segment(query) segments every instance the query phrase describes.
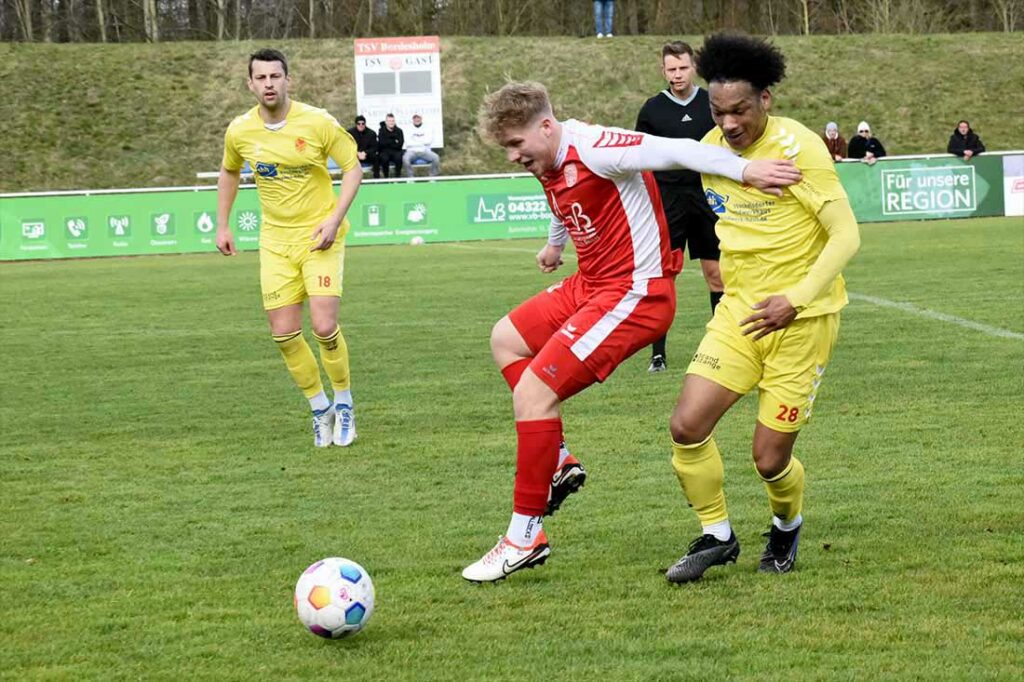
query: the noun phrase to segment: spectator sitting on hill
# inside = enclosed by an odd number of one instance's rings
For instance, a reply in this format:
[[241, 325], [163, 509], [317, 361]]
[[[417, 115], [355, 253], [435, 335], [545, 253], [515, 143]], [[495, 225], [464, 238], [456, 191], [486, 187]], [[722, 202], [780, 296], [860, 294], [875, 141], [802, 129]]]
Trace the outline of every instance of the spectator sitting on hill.
[[970, 127], [969, 122], [965, 120], [961, 120], [950, 137], [947, 147], [947, 152], [963, 158], [965, 161], [985, 151], [985, 147], [979, 136]]
[[869, 124], [865, 121], [861, 121], [858, 126], [857, 135], [850, 140], [848, 147], [848, 158], [855, 159], [860, 159], [864, 162], [873, 165], [877, 159], [886, 156], [886, 150], [880, 141], [872, 135]]
[[834, 161], [840, 161], [846, 158], [848, 149], [847, 141], [843, 138], [839, 132], [838, 125], [834, 122], [828, 122], [825, 128], [822, 138], [830, 154]]
[[394, 114], [388, 114], [384, 121], [380, 122], [380, 126], [377, 134], [378, 138], [378, 144], [379, 164], [384, 178], [388, 178], [391, 163], [395, 165], [395, 176], [398, 176], [402, 161], [404, 141], [404, 133], [396, 124]]
[[348, 129], [348, 133], [353, 137], [357, 145], [357, 158], [362, 166], [371, 165], [373, 168], [373, 178], [379, 178], [379, 167], [377, 161], [377, 149], [378, 143], [376, 134], [366, 126], [366, 118], [360, 115], [355, 118], [354, 127]]
[[424, 126], [420, 114], [414, 114], [412, 118], [413, 126], [409, 133], [408, 140], [408, 146], [402, 158], [403, 170], [406, 177], [413, 177], [412, 163], [420, 158], [430, 162], [429, 176], [437, 176], [440, 172], [440, 159], [437, 153], [433, 152], [431, 148], [432, 142], [432, 131]]

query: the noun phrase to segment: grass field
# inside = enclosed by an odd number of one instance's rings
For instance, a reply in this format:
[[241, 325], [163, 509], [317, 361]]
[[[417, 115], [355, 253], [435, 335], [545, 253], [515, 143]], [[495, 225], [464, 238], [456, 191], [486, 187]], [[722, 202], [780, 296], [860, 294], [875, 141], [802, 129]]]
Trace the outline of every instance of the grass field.
[[[847, 271], [852, 300], [812, 423], [796, 446], [808, 472], [805, 531], [797, 571], [781, 578], [754, 572], [768, 518], [766, 497], [748, 458], [755, 403], [748, 397], [719, 426], [731, 514], [744, 550], [737, 566], [712, 570], [702, 582], [677, 589], [659, 573], [679, 556], [698, 528], [669, 467], [667, 419], [708, 311], [698, 267], [680, 276], [680, 309], [670, 337], [670, 372], [649, 376], [645, 356], [630, 359], [605, 383], [570, 401], [565, 410], [567, 437], [592, 477], [546, 526], [554, 551], [547, 565], [490, 587], [466, 584], [458, 572], [490, 547], [509, 517], [514, 458], [509, 396], [488, 355], [489, 326], [512, 306], [553, 280], [534, 271], [531, 241], [350, 249], [342, 317], [353, 360], [360, 439], [352, 449], [313, 450], [304, 406], [267, 334], [258, 296], [256, 255], [227, 259], [210, 255], [2, 264], [0, 422], [0, 677], [8, 679], [682, 679], [1020, 679], [1024, 656], [1021, 602], [1024, 579], [1024, 236], [1019, 219], [864, 225], [862, 251]], [[369, 568], [377, 586], [378, 608], [365, 633], [331, 643], [305, 633], [292, 612], [291, 591], [303, 567], [329, 554], [351, 557]], [[909, 304], [896, 309], [865, 297]]]
[[[250, 52], [272, 43], [291, 58], [294, 97], [327, 108], [347, 126], [356, 114], [352, 42], [335, 40], [288, 40], [260, 42], [178, 42], [154, 44], [0, 44], [0, 75], [8, 92], [4, 123], [6, 136], [19, 142], [6, 147], [0, 192], [195, 184], [195, 172], [217, 170], [221, 159], [224, 131], [230, 120], [255, 104], [245, 85], [245, 64]], [[942, 153], [958, 119], [967, 118], [991, 151], [1024, 148], [1024, 42], [1019, 34], [959, 33], [952, 35], [779, 36], [775, 40], [787, 56], [787, 79], [775, 89], [775, 113], [796, 118], [812, 129], [823, 130], [827, 121], [837, 121], [848, 140], [864, 118], [891, 154]], [[445, 37], [441, 42], [445, 146], [442, 165], [444, 174], [508, 172], [502, 151], [482, 143], [474, 131], [477, 110], [484, 95], [510, 79], [539, 79], [549, 86], [558, 115], [632, 128], [642, 103], [664, 86], [658, 64], [663, 42], [681, 36], [617, 36], [614, 41], [573, 38]], [[701, 36], [682, 36], [699, 45]]]

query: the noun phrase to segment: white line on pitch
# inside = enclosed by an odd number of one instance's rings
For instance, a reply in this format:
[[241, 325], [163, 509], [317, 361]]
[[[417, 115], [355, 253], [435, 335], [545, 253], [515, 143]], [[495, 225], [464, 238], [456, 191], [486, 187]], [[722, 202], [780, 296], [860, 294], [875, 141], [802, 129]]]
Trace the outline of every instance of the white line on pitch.
[[907, 302], [900, 302], [852, 292], [847, 292], [850, 299], [866, 302], [877, 306], [892, 308], [916, 315], [952, 324], [984, 333], [996, 337], [1024, 340], [1024, 334], [984, 324], [967, 319], [920, 307]]
[[[992, 326], [940, 312], [916, 306], [910, 303], [893, 301], [886, 299], [853, 292], [848, 292], [849, 299], [865, 302], [881, 307], [888, 307], [912, 314], [952, 324], [984, 333], [994, 337], [1024, 340], [1024, 334], [997, 327]], [[448, 243], [444, 245], [453, 248], [472, 250], [505, 251], [519, 253], [528, 253], [535, 254], [538, 250], [514, 247], [507, 248]], [[563, 257], [575, 259], [575, 253], [563, 254]], [[684, 268], [683, 273], [696, 272], [695, 268]]]

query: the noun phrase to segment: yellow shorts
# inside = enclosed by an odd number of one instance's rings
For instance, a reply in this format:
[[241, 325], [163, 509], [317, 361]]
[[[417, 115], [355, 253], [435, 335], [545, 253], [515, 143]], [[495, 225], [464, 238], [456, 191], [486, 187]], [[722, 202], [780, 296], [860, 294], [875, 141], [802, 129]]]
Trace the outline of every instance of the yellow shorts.
[[310, 251], [311, 243], [291, 244], [269, 242], [260, 244], [260, 277], [263, 305], [266, 311], [304, 301], [309, 296], [341, 296], [344, 266], [344, 239], [339, 239], [326, 251]]
[[734, 299], [727, 306], [725, 300], [720, 303], [686, 372], [699, 375], [739, 394], [747, 394], [756, 385], [759, 389], [758, 421], [767, 427], [780, 432], [797, 432], [810, 418], [818, 389], [837, 338], [840, 319], [839, 312], [795, 320], [787, 327], [754, 341], [752, 336], [744, 336], [738, 322], [753, 313], [745, 305]]

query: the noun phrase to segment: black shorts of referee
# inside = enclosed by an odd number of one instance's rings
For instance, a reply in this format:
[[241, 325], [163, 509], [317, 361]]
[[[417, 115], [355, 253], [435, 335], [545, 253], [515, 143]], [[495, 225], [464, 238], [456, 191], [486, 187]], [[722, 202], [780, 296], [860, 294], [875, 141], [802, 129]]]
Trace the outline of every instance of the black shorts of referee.
[[720, 257], [719, 242], [715, 232], [717, 217], [708, 205], [701, 186], [677, 185], [660, 186], [661, 198], [668, 224], [671, 248], [688, 251], [690, 260], [711, 260], [718, 261]]

